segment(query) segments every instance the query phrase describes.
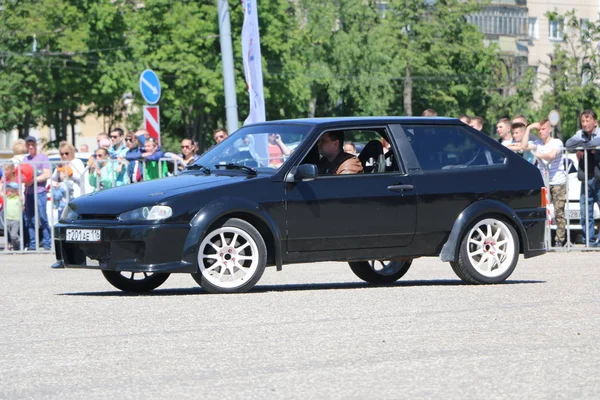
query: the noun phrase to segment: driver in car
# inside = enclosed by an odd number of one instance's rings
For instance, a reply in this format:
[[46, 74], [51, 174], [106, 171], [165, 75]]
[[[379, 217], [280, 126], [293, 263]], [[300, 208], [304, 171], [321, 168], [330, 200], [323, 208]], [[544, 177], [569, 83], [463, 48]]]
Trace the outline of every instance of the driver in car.
[[343, 152], [344, 135], [343, 131], [331, 131], [323, 134], [319, 139], [317, 143], [319, 153], [322, 157], [317, 164], [319, 175], [355, 174], [363, 172], [363, 167], [357, 156]]

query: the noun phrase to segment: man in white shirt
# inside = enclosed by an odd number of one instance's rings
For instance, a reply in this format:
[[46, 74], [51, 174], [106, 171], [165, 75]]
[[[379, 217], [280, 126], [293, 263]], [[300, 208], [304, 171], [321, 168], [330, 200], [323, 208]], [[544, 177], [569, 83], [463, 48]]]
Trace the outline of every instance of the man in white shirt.
[[[565, 172], [564, 146], [561, 140], [551, 137], [552, 127], [548, 119], [544, 119], [538, 123], [531, 124], [527, 129], [521, 141], [521, 149], [525, 151], [530, 149], [537, 160], [537, 165], [544, 178], [545, 183], [549, 186], [552, 203], [554, 207], [556, 227], [557, 225], [556, 233], [555, 246], [561, 247], [565, 245], [566, 241], [566, 220], [564, 212], [567, 196], [566, 184], [567, 180], [567, 175]], [[530, 129], [538, 129], [540, 140], [529, 142]]]
[[503, 118], [498, 121], [496, 128], [497, 128], [497, 133], [500, 137], [498, 141], [503, 145], [506, 146], [513, 143], [513, 140], [511, 132], [511, 121], [507, 118]]

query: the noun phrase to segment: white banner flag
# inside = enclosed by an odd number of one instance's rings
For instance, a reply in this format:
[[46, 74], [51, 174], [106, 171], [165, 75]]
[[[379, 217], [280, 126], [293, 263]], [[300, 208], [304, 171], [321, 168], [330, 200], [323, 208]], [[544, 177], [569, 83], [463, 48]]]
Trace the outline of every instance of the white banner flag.
[[246, 82], [249, 95], [250, 110], [249, 115], [243, 125], [266, 121], [264, 98], [262, 68], [260, 42], [256, 0], [241, 0], [242, 5], [244, 12], [244, 20], [242, 30], [242, 42], [243, 62]]

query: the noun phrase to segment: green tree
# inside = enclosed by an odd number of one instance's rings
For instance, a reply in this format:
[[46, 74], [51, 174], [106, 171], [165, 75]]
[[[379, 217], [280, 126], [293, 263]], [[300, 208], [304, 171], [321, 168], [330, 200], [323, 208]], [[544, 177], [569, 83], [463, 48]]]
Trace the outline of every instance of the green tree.
[[[217, 8], [214, 1], [188, 1], [150, 0], [144, 2], [144, 7], [139, 7], [135, 4], [131, 4], [127, 15], [129, 29], [128, 42], [132, 49], [135, 68], [137, 76], [147, 67], [156, 71], [161, 81], [162, 95], [160, 102], [161, 112], [161, 134], [166, 137], [170, 135], [176, 138], [190, 137], [199, 141], [201, 148], [205, 148], [205, 140], [211, 127], [215, 126], [220, 119], [222, 101], [223, 85], [217, 22]], [[143, 103], [136, 83], [131, 88], [139, 105]]]
[[121, 97], [126, 86], [122, 84], [124, 68], [115, 68], [115, 61], [126, 59], [121, 51], [125, 26], [118, 10], [110, 0], [91, 2], [83, 0], [40, 0], [28, 2], [8, 2], [2, 13], [5, 28], [0, 31], [0, 45], [8, 50], [3, 53], [2, 83], [0, 91], [6, 99], [1, 106], [3, 110], [2, 129], [12, 129], [15, 125], [22, 135], [26, 135], [30, 127], [42, 124], [54, 129], [56, 141], [49, 145], [55, 145], [58, 141], [67, 139], [70, 130], [70, 139], [75, 143], [75, 124], [90, 112], [118, 118], [118, 110], [113, 105]]
[[397, 1], [389, 1], [389, 15], [386, 19], [395, 41], [397, 50], [393, 68], [399, 77], [396, 93], [402, 94], [394, 105], [393, 112], [410, 115], [415, 111], [419, 113], [426, 108], [435, 108], [440, 115], [457, 115], [464, 112], [472, 114], [484, 115], [490, 104], [491, 91], [496, 89], [495, 74], [495, 63], [497, 59], [497, 50], [494, 45], [484, 46], [483, 36], [474, 25], [468, 24], [464, 16], [477, 10], [480, 6], [477, 1], [442, 0], [434, 2], [419, 0]]
[[552, 54], [550, 63], [546, 65], [550, 71], [549, 77], [542, 83], [549, 89], [542, 98], [541, 116], [548, 115], [549, 110], [556, 109], [561, 113], [561, 123], [557, 130], [559, 137], [566, 139], [574, 134], [579, 127], [579, 115], [585, 109], [600, 110], [600, 89], [597, 84], [600, 73], [600, 58], [597, 45], [600, 40], [600, 22], [581, 21], [577, 15], [574, 9], [563, 15], [551, 12], [547, 14], [549, 20], [558, 22], [564, 26], [563, 42], [556, 45]]

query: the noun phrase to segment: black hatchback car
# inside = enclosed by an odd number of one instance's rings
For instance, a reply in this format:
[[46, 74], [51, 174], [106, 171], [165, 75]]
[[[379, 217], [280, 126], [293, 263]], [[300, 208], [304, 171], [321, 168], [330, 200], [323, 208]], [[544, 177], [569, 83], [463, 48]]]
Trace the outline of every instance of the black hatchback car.
[[[176, 176], [109, 189], [72, 200], [55, 228], [56, 267], [98, 269], [112, 285], [124, 291], [143, 292], [157, 288], [173, 273], [190, 273], [205, 290], [215, 293], [245, 292], [258, 282], [266, 266], [276, 266], [279, 271], [284, 264], [324, 261], [347, 261], [353, 272], [364, 281], [377, 284], [391, 283], [405, 275], [415, 257], [436, 256], [449, 263], [459, 278], [470, 284], [500, 283], [511, 276], [521, 253], [527, 258], [544, 254], [545, 188], [538, 169], [484, 134], [450, 118], [395, 117], [356, 117], [273, 121], [243, 127], [201, 156], [197, 162]], [[351, 141], [366, 144], [357, 158], [363, 171], [352, 174], [319, 173], [321, 153]], [[356, 165], [356, 158], [343, 155]]]

